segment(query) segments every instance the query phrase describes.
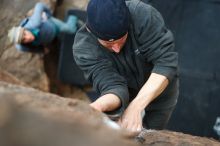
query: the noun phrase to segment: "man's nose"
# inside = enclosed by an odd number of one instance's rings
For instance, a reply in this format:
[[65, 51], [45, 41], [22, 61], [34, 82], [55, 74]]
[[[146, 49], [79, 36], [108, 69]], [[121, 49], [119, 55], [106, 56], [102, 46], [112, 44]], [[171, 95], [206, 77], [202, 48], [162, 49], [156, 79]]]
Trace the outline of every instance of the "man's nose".
[[111, 47], [114, 52], [119, 53], [120, 51], [120, 44], [118, 43], [116, 43], [111, 46], [113, 47]]

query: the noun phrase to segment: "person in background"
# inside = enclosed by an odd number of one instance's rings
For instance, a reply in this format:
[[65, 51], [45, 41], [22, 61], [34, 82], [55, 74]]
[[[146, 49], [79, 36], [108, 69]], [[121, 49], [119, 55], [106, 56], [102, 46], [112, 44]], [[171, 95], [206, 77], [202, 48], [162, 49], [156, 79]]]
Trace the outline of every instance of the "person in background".
[[76, 32], [77, 26], [76, 27], [77, 21], [77, 17], [73, 15], [69, 16], [66, 22], [64, 22], [52, 16], [52, 14], [50, 10], [47, 6], [47, 5], [41, 2], [40, 2], [35, 5], [33, 15], [24, 19], [20, 24], [20, 26], [14, 27], [12, 27], [9, 31], [8, 35], [10, 42], [15, 44], [17, 49], [18, 50], [24, 52], [42, 52], [45, 45], [48, 45], [56, 37], [63, 33], [67, 33], [72, 34]]
[[85, 76], [93, 85], [93, 86], [100, 95], [95, 101], [91, 103], [91, 107], [101, 112], [105, 112], [112, 118], [116, 119], [121, 127], [135, 132], [140, 131], [143, 127], [149, 129], [164, 129], [177, 102], [179, 88], [178, 87], [178, 54], [175, 50], [174, 45], [174, 39], [172, 33], [166, 28], [162, 17], [158, 11], [153, 7], [138, 0], [127, 1], [123, 0], [90, 0], [87, 9], [87, 23], [77, 31], [73, 46], [73, 53], [75, 61], [83, 71]]

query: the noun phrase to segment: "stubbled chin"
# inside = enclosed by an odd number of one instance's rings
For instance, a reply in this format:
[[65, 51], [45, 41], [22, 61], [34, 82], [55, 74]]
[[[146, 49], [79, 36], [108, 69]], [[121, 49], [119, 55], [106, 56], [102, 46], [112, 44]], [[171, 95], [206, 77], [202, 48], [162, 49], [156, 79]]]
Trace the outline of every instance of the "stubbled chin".
[[120, 52], [122, 48], [121, 48], [117, 51], [114, 52], [116, 53], [120, 53]]
[[120, 48], [120, 49], [116, 51], [112, 50], [113, 52], [118, 54], [119, 53], [120, 53], [123, 48]]
[[116, 51], [115, 50], [111, 48], [106, 48], [109, 50], [111, 51], [109, 52], [113, 52], [117, 54], [120, 53], [123, 48], [125, 44], [125, 43], [120, 47], [121, 48]]

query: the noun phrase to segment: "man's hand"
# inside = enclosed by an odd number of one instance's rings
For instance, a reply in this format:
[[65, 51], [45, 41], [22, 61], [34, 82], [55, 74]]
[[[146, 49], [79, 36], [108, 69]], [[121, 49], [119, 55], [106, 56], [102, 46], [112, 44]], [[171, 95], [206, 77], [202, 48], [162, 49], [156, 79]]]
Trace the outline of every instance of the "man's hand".
[[90, 104], [91, 107], [98, 111], [103, 112], [112, 111], [116, 109], [121, 106], [121, 101], [119, 97], [113, 94], [106, 94], [100, 97], [94, 102]]
[[126, 129], [132, 132], [140, 132], [142, 128], [142, 110], [138, 104], [134, 102], [131, 102], [130, 104], [125, 111], [123, 115], [119, 120], [119, 122], [118, 122], [121, 127]]
[[91, 103], [90, 106], [94, 109], [98, 111], [103, 112], [102, 107], [99, 103], [95, 102]]

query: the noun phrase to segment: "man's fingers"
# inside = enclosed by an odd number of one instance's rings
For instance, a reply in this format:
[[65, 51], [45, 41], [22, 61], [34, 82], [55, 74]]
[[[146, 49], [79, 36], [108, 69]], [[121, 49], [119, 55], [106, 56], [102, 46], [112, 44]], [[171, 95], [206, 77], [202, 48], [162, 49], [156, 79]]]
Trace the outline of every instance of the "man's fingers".
[[137, 132], [141, 132], [142, 126], [140, 124], [137, 128]]
[[121, 127], [127, 129], [129, 125], [129, 121], [127, 119], [123, 119], [122, 117], [121, 122]]
[[137, 123], [131, 121], [128, 123], [127, 130], [128, 130], [132, 132], [136, 132], [137, 130], [137, 126], [138, 128]]
[[131, 132], [138, 133], [141, 131], [142, 127], [142, 122], [141, 113], [140, 115], [138, 114], [134, 114], [130, 115], [124, 114], [119, 121], [121, 127], [125, 129], [126, 129]]
[[137, 127], [135, 126], [134, 125], [131, 129], [132, 132], [136, 132], [137, 131]]
[[131, 131], [136, 132], [140, 132], [141, 130], [141, 125], [135, 124], [137, 125], [133, 125], [133, 128], [132, 126]]
[[140, 132], [142, 128], [142, 122], [141, 124], [137, 123], [129, 122], [125, 128], [130, 131], [133, 132]]

